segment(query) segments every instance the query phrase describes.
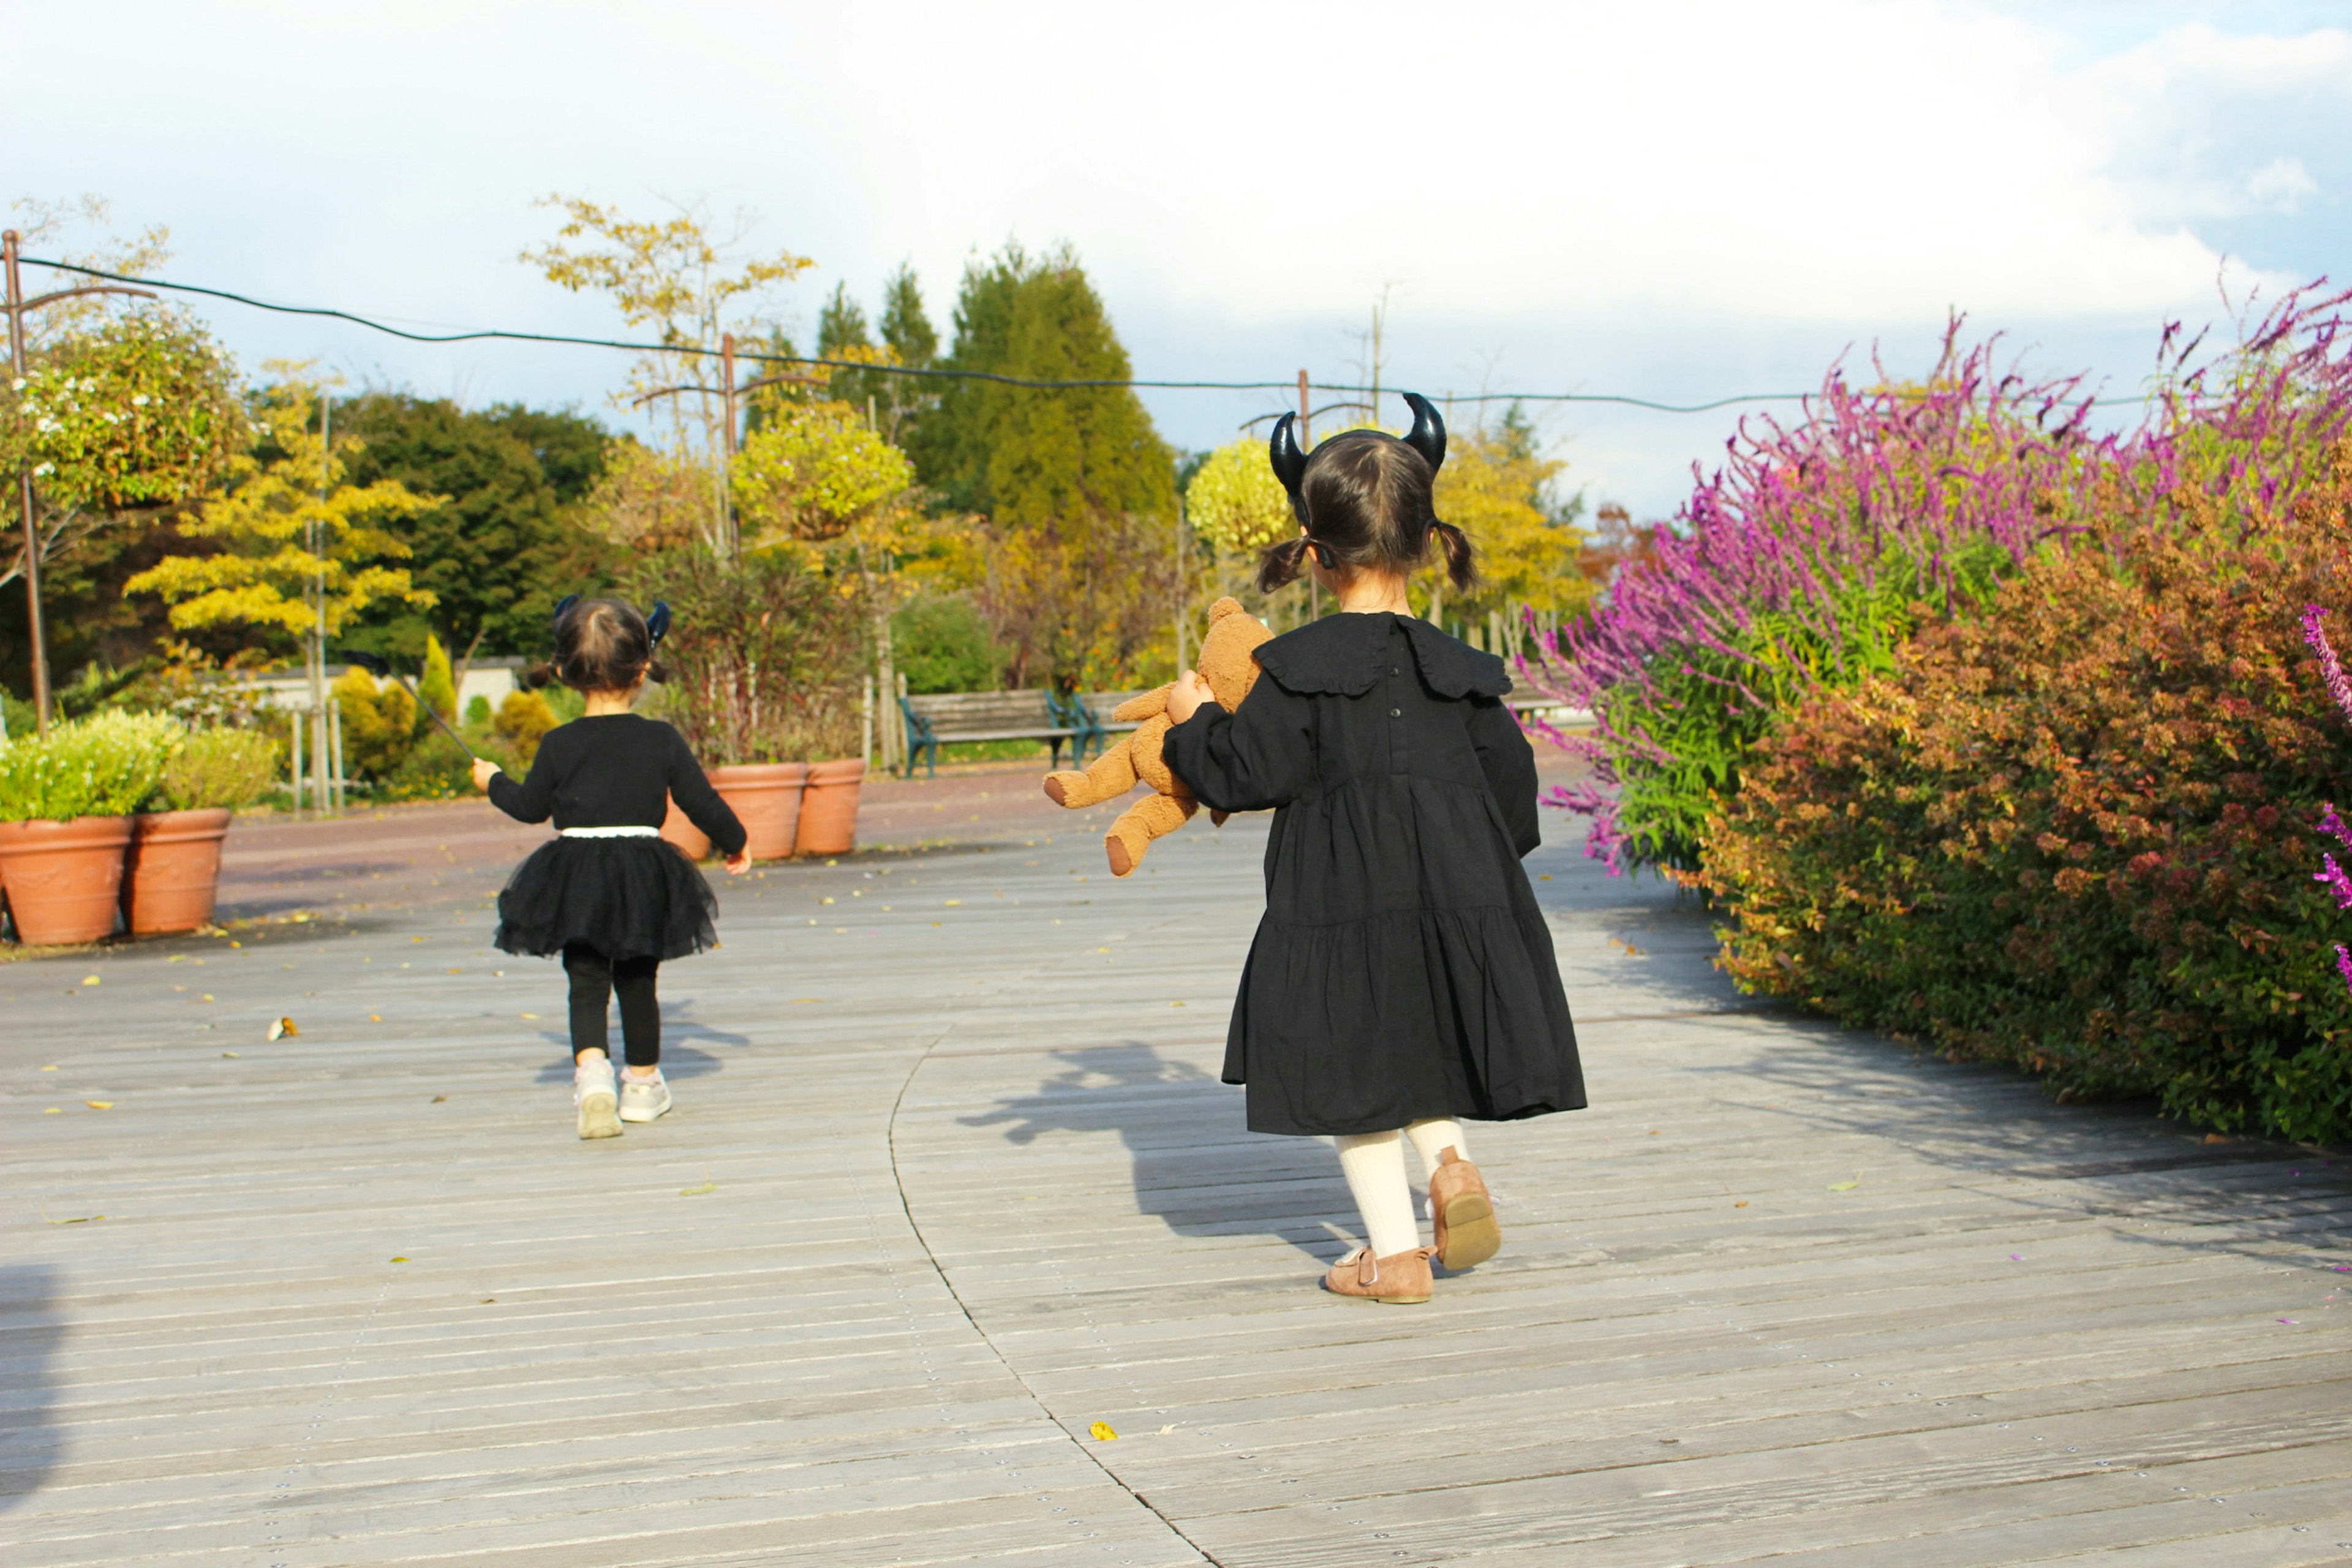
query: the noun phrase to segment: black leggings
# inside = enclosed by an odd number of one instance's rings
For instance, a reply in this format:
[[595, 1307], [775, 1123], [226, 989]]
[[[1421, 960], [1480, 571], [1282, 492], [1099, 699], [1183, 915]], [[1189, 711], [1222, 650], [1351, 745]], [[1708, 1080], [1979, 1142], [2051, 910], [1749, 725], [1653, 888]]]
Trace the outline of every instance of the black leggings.
[[607, 1010], [609, 1001], [617, 991], [627, 1065], [642, 1068], [657, 1066], [660, 1055], [660, 1021], [656, 984], [658, 959], [649, 957], [608, 961], [604, 955], [580, 944], [568, 944], [563, 950], [563, 963], [570, 979], [570, 1028], [574, 1055], [586, 1049], [608, 1049]]

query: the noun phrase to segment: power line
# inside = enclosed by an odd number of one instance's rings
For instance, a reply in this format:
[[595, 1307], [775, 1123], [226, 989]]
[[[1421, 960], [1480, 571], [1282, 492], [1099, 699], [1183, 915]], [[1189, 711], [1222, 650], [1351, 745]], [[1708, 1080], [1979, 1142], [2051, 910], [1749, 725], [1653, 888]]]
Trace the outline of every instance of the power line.
[[[489, 340], [718, 357], [722, 351], [701, 346], [491, 329], [431, 333], [415, 331], [340, 309], [281, 304], [210, 287], [121, 275], [67, 262], [24, 257], [21, 262], [92, 278], [217, 299], [268, 311], [338, 320], [415, 342], [443, 343]], [[1292, 391], [1296, 381], [1259, 381], [1027, 378], [975, 370], [893, 365], [759, 352], [738, 347], [735, 357], [756, 362], [929, 379], [978, 381], [1036, 390], [1116, 389], [1254, 391]], [[1496, 393], [1452, 396], [1454, 403], [1527, 402], [1615, 405], [1677, 414], [1707, 412], [1738, 405], [1774, 401], [1802, 401], [1806, 394], [1752, 394], [1682, 405], [1626, 395], [1565, 393]], [[1367, 394], [1381, 390], [1374, 386], [1312, 382], [1318, 390]]]
[[[490, 340], [719, 358], [723, 351], [694, 345], [485, 329], [436, 334], [414, 331], [339, 309], [280, 304], [219, 289], [119, 274], [62, 261], [22, 257], [20, 262], [113, 282], [218, 299], [269, 312], [329, 318], [423, 344]], [[1121, 389], [1293, 392], [1297, 381], [1242, 381], [1028, 378], [975, 370], [893, 365], [759, 352], [738, 347], [735, 357], [764, 363], [802, 365], [866, 374], [929, 379], [977, 381], [1035, 390]], [[1767, 402], [1803, 402], [1811, 393], [1767, 393], [1738, 395], [1692, 404], [1675, 404], [1622, 395], [1507, 392], [1447, 395], [1446, 402], [1485, 405], [1495, 402], [1606, 405], [1674, 414], [1694, 414]], [[1318, 391], [1377, 395], [1378, 386], [1312, 382]], [[2144, 402], [2146, 398], [2091, 399], [2094, 404]]]

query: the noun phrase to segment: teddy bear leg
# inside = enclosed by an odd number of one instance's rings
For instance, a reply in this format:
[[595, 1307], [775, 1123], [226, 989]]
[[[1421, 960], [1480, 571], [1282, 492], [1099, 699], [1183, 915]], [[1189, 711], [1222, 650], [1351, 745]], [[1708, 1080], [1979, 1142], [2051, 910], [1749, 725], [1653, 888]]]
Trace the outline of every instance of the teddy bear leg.
[[1083, 772], [1066, 770], [1049, 773], [1045, 782], [1045, 792], [1057, 804], [1069, 808], [1084, 807], [1120, 796], [1131, 791], [1139, 779], [1133, 764], [1131, 736], [1104, 752]]
[[1156, 794], [1139, 801], [1118, 816], [1105, 837], [1107, 855], [1113, 876], [1124, 877], [1141, 861], [1151, 840], [1179, 828], [1197, 809], [1197, 801]]

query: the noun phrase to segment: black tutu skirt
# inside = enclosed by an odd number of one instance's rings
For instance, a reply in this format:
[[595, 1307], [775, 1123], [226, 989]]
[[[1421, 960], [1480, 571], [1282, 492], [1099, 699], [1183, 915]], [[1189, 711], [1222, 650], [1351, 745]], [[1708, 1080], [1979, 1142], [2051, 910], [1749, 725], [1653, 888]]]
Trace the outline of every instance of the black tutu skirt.
[[569, 944], [579, 943], [612, 960], [652, 957], [667, 961], [701, 952], [715, 943], [716, 897], [704, 877], [681, 851], [659, 837], [560, 837], [536, 850], [517, 867], [499, 895], [496, 947], [511, 953], [555, 957]]

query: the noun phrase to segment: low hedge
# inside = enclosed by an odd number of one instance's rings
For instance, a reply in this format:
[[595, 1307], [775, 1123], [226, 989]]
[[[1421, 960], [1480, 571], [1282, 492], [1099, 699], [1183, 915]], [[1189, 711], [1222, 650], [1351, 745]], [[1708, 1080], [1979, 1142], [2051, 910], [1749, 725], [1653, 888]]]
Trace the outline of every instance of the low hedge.
[[2061, 1093], [2154, 1095], [2168, 1110], [2214, 1127], [2330, 1142], [2352, 1136], [2352, 1005], [2332, 949], [2349, 921], [2313, 875], [2325, 844], [2315, 828], [2330, 800], [2352, 801], [2352, 738], [2299, 634], [2305, 603], [2347, 605], [2334, 565], [2342, 505], [2304, 508], [2299, 519], [2247, 540], [2162, 530], [2029, 562], [1979, 618], [1928, 627], [1909, 645], [1894, 673], [1813, 700], [1774, 729], [1706, 829], [1701, 880], [1727, 911], [1722, 963], [1746, 988], [1793, 997], [1846, 1021], [1927, 1039], [1953, 1055], [2006, 1062], [2042, 1076]]

